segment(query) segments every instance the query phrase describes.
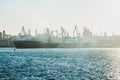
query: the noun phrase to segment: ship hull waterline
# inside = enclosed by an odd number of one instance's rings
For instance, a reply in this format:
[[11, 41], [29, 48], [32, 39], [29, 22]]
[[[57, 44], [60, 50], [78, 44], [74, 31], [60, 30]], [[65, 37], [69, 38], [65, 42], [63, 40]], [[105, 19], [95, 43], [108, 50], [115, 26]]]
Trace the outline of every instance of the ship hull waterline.
[[13, 42], [16, 48], [79, 48], [80, 46], [76, 43], [69, 44], [59, 43], [44, 43], [40, 41], [15, 41]]

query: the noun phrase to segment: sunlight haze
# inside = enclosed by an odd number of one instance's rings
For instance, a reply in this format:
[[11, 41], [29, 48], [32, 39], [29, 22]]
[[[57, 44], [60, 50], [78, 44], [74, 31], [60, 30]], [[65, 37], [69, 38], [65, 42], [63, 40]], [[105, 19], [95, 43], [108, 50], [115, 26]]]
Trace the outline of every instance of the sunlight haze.
[[55, 29], [60, 30], [61, 25], [62, 26], [68, 31], [72, 32], [73, 29], [76, 24], [82, 34], [83, 28], [83, 27], [87, 26], [88, 29], [94, 33], [92, 34], [100, 34], [106, 32], [109, 34], [115, 33], [120, 35], [120, 1], [118, 0], [0, 0], [0, 31], [6, 30], [6, 33], [13, 34], [18, 34], [21, 30], [22, 26], [25, 26], [26, 30], [30, 28], [32, 33], [34, 33], [36, 28], [40, 34], [46, 27], [47, 27], [51, 29]]

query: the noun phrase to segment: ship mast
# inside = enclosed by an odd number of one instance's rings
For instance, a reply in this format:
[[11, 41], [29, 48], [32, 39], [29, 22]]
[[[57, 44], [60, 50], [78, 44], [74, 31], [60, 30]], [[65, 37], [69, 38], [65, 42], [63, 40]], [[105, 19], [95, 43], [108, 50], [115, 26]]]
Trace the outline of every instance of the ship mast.
[[22, 35], [26, 35], [26, 32], [24, 27], [23, 25], [21, 33]]
[[48, 27], [46, 28], [46, 32], [48, 39], [47, 43], [48, 41], [48, 43], [52, 42], [51, 39], [50, 31]]
[[31, 31], [32, 30], [28, 29], [28, 34], [31, 35]]

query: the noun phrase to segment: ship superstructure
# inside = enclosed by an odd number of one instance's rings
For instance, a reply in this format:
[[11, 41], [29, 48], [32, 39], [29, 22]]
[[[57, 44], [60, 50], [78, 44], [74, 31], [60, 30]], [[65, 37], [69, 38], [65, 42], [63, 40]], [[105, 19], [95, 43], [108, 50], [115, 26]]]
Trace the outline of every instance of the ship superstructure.
[[[74, 37], [70, 37], [68, 32], [67, 34], [65, 30], [62, 26], [61, 28], [61, 31], [59, 32], [56, 30], [50, 31], [49, 28], [46, 28], [46, 31], [42, 34], [38, 34], [37, 31], [37, 29], [35, 33], [37, 34], [33, 37], [30, 33], [30, 30], [28, 30], [28, 35], [26, 32], [24, 27], [23, 26], [22, 31], [19, 35], [19, 39], [20, 40], [14, 41], [15, 46], [18, 48], [25, 48], [23, 47], [28, 48], [26, 47], [31, 48], [43, 48], [41, 47], [45, 48], [49, 47], [49, 48], [64, 47], [72, 47], [72, 46], [77, 44], [81, 41], [79, 41], [79, 36], [75, 37], [75, 35]], [[75, 34], [75, 30], [77, 35], [78, 35], [77, 30], [76, 31], [77, 27], [76, 25], [73, 33], [73, 35]]]

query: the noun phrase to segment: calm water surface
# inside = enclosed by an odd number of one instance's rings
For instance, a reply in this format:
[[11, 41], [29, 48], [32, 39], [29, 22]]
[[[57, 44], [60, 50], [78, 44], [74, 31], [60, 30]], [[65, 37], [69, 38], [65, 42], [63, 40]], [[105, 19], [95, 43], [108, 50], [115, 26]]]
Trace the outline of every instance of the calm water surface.
[[13, 48], [0, 48], [0, 80], [120, 80], [120, 48], [106, 48], [108, 49], [100, 48], [91, 48], [73, 49], [50, 49], [16, 49], [16, 51], [15, 52]]

